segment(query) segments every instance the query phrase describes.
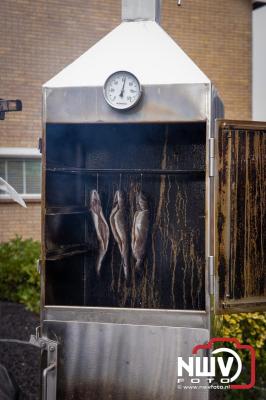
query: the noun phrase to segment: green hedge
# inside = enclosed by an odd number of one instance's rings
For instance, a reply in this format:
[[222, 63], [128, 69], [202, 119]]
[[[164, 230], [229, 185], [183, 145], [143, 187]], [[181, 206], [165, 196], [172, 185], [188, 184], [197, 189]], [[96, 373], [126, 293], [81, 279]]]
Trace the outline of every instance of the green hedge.
[[36, 262], [40, 255], [40, 243], [31, 239], [23, 240], [18, 236], [8, 242], [0, 244], [0, 300], [4, 300], [21, 303], [25, 305], [27, 309], [35, 312], [39, 312], [40, 302], [40, 277], [36, 267]]
[[[256, 313], [244, 313], [227, 315], [216, 317], [216, 329], [215, 336], [222, 337], [230, 337], [237, 338], [241, 344], [248, 344], [253, 346], [256, 352], [256, 383], [254, 388], [249, 390], [232, 390], [224, 394], [223, 399], [226, 400], [266, 400], [266, 317], [266, 313]], [[249, 356], [247, 353], [246, 362], [248, 362]], [[246, 378], [247, 383], [249, 379], [249, 374]]]

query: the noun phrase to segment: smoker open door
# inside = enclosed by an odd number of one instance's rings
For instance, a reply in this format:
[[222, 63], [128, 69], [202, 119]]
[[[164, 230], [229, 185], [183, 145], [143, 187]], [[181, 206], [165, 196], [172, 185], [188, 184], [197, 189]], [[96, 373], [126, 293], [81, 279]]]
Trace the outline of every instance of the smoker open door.
[[215, 150], [217, 164], [216, 185], [216, 214], [215, 218], [216, 230], [215, 267], [216, 271], [215, 278], [215, 300], [217, 313], [260, 311], [266, 310], [266, 284], [265, 273], [266, 251], [266, 189], [265, 174], [266, 144], [266, 123], [220, 120], [216, 120], [216, 129], [217, 145]]

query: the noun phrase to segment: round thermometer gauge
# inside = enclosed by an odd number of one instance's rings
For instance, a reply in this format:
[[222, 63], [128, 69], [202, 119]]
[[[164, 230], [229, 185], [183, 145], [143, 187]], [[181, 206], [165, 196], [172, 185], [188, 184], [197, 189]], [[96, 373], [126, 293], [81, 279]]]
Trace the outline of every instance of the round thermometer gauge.
[[136, 105], [139, 100], [141, 96], [141, 88], [140, 84], [138, 80], [132, 73], [125, 71], [119, 71], [109, 76], [105, 83], [104, 88], [104, 95], [105, 99], [109, 105], [116, 109], [120, 110], [124, 110], [129, 109]]

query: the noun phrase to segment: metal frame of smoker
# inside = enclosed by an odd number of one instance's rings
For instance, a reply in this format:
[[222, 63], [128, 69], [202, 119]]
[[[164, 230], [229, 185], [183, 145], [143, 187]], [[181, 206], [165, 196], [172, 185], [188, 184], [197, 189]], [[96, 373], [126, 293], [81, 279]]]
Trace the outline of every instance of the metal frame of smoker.
[[[140, 327], [144, 326], [151, 330], [177, 328], [173, 341], [178, 337], [184, 355], [191, 354], [191, 346], [183, 339], [190, 336], [192, 342], [201, 343], [209, 339], [211, 307], [210, 296], [213, 291], [214, 234], [215, 230], [214, 201], [215, 186], [214, 177], [214, 152], [215, 118], [223, 116], [223, 105], [214, 87], [210, 84], [196, 84], [143, 86], [144, 94], [141, 104], [134, 109], [125, 113], [117, 112], [110, 108], [103, 98], [102, 87], [70, 88], [44, 88], [43, 111], [43, 141], [42, 148], [43, 152], [42, 191], [42, 238], [43, 256], [45, 252], [45, 215], [46, 147], [45, 143], [46, 123], [119, 123], [132, 122], [137, 123], [176, 122], [206, 122], [206, 224], [205, 228], [206, 236], [205, 246], [206, 262], [205, 288], [206, 304], [206, 311], [127, 309], [87, 307], [45, 306], [45, 268], [41, 270], [42, 294], [41, 323], [42, 336], [52, 340], [51, 333], [54, 329], [56, 323], [61, 322], [67, 326], [86, 322], [91, 326], [92, 330], [102, 324], [108, 329], [113, 326], [125, 326], [129, 329], [133, 326]], [[53, 388], [56, 378], [56, 372], [50, 371], [49, 379]], [[199, 392], [197, 399], [204, 399], [206, 395]], [[156, 105], [155, 112], [148, 106], [152, 103]], [[186, 400], [186, 393], [182, 392], [182, 398]], [[43, 265], [46, 261], [43, 257]], [[67, 330], [63, 335], [67, 335]]]
[[[46, 123], [97, 123], [101, 124], [112, 123], [154, 123], [158, 122], [172, 123], [206, 122], [206, 222], [205, 226], [206, 234], [205, 250], [206, 258], [206, 312], [186, 311], [168, 311], [171, 315], [176, 313], [183, 319], [186, 326], [189, 320], [189, 327], [200, 326], [209, 328], [210, 294], [213, 290], [210, 277], [213, 276], [214, 237], [215, 225], [214, 205], [215, 185], [214, 177], [215, 161], [214, 153], [215, 125], [215, 118], [223, 118], [223, 105], [215, 89], [212, 84], [196, 84], [194, 85], [183, 85], [144, 87], [145, 96], [140, 106], [130, 112], [116, 112], [105, 102], [102, 91], [102, 87], [96, 88], [44, 88], [43, 97], [43, 129], [42, 150], [43, 154], [42, 189], [42, 239], [43, 257], [45, 253], [45, 198], [46, 166], [46, 148], [45, 143]], [[42, 267], [42, 319], [58, 316], [65, 312], [68, 307], [61, 307], [45, 306], [44, 269]], [[155, 103], [158, 97], [156, 93], [160, 93], [160, 99], [166, 100], [162, 105], [158, 104], [155, 112], [149, 107], [149, 103]], [[74, 312], [84, 314], [84, 307], [80, 311], [77, 307]], [[114, 309], [112, 313], [116, 314], [122, 310]], [[96, 312], [94, 308], [91, 311], [94, 316]], [[123, 310], [130, 314], [133, 310]], [[71, 113], [64, 112], [71, 108]], [[75, 173], [75, 168], [68, 169]], [[166, 311], [157, 311], [162, 314]], [[186, 104], [185, 109], [181, 104]], [[143, 311], [138, 309], [138, 314]], [[193, 320], [190, 319], [193, 312]], [[109, 314], [108, 309], [104, 312]], [[76, 172], [82, 169], [77, 168]], [[156, 170], [151, 172], [161, 172]]]

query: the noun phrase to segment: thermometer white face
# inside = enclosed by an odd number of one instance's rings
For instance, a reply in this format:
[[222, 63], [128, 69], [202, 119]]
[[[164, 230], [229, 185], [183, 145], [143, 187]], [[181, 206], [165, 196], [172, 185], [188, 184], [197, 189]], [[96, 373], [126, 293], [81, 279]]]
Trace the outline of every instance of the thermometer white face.
[[105, 99], [109, 105], [116, 109], [121, 110], [132, 108], [139, 100], [141, 96], [141, 88], [140, 84], [138, 80], [132, 73], [125, 71], [119, 71], [111, 75], [106, 81], [104, 87], [104, 95]]

